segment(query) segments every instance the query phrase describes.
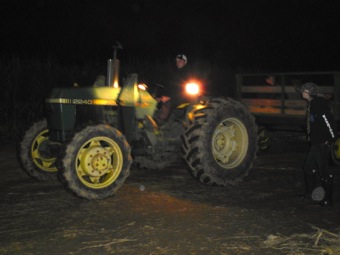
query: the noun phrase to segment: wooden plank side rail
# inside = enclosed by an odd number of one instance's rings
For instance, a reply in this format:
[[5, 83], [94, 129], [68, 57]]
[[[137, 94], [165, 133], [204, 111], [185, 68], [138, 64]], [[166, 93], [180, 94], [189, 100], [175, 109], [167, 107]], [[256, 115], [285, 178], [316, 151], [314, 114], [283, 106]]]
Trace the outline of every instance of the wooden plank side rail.
[[[335, 119], [339, 122], [339, 133], [340, 131], [340, 71], [334, 71], [324, 72], [289, 72], [283, 73], [279, 72], [275, 73], [242, 73], [236, 74], [236, 91], [237, 99], [247, 105], [250, 111], [256, 115], [261, 115], [262, 117], [268, 115], [269, 118], [274, 115], [280, 117], [290, 117], [293, 115], [299, 117], [305, 114], [306, 108], [306, 101], [301, 98], [301, 95], [297, 89], [301, 85], [306, 82], [315, 82], [318, 86], [318, 95], [323, 97], [329, 100]], [[267, 76], [275, 76], [274, 85], [267, 84]]]
[[[236, 74], [236, 93], [237, 99], [246, 105], [250, 111], [256, 118], [259, 124], [268, 125], [272, 127], [281, 125], [286, 126], [288, 123], [292, 126], [297, 126], [301, 124], [300, 120], [304, 120], [307, 108], [307, 102], [301, 97], [301, 93], [296, 89], [306, 82], [315, 82], [318, 86], [318, 96], [322, 96], [329, 101], [334, 116], [338, 123], [338, 131], [340, 136], [340, 71], [334, 71], [324, 72], [303, 72], [249, 73], [242, 73]], [[276, 79], [266, 79], [270, 76]]]
[[[281, 93], [283, 87], [277, 86], [268, 87], [258, 86], [247, 86], [242, 88], [242, 92], [247, 93], [252, 93], [251, 95], [247, 94], [247, 98], [242, 98], [241, 101], [247, 105], [249, 109], [252, 113], [257, 113], [280, 114], [289, 114], [304, 115], [306, 111], [306, 101], [302, 99], [289, 99], [291, 95], [284, 95], [284, 98], [278, 99], [265, 99], [260, 96], [266, 93]], [[329, 97], [333, 97], [334, 90], [333, 87], [325, 86], [318, 89], [319, 95], [324, 95]], [[287, 94], [290, 93], [297, 93], [295, 87], [291, 86], [284, 87], [284, 90]]]
[[[244, 93], [252, 93], [256, 94], [263, 93], [284, 93], [282, 92], [289, 93], [299, 93], [295, 90], [297, 89], [293, 86], [284, 86], [286, 87], [280, 86], [244, 86], [241, 88], [241, 92]], [[324, 93], [331, 94], [335, 93], [334, 88], [330, 86], [319, 86], [318, 88], [318, 92], [320, 93]]]
[[307, 105], [306, 101], [302, 100], [293, 100], [287, 99], [283, 100], [277, 99], [252, 99], [246, 98], [241, 100], [249, 109], [251, 113], [257, 113], [280, 114], [287, 114], [292, 115], [290, 114], [304, 115], [306, 111], [306, 105]]

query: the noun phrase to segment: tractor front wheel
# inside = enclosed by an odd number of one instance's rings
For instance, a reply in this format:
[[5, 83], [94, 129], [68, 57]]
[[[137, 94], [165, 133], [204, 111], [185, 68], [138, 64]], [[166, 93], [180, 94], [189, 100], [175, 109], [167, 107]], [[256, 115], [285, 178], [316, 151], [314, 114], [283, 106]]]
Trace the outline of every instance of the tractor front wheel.
[[38, 180], [45, 180], [56, 179], [57, 173], [56, 160], [57, 154], [53, 153], [52, 146], [59, 146], [50, 142], [49, 137], [49, 131], [47, 128], [47, 123], [45, 119], [33, 124], [25, 133], [21, 141], [17, 147], [17, 157], [21, 167], [28, 175]]
[[130, 168], [132, 161], [130, 147], [122, 133], [113, 127], [101, 124], [102, 125], [89, 126], [74, 135], [73, 139], [66, 146], [62, 155], [58, 160], [58, 165], [60, 178], [66, 189], [78, 196], [89, 200], [98, 199], [102, 199], [112, 195], [121, 187], [130, 173]]

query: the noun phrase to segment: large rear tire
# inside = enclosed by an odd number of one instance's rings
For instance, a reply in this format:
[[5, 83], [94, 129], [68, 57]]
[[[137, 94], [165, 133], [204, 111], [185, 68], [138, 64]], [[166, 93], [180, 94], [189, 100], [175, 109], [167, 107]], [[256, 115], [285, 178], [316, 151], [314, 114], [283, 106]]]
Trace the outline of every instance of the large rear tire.
[[57, 175], [56, 156], [51, 154], [49, 148], [48, 149], [50, 143], [49, 136], [49, 132], [47, 128], [47, 123], [45, 119], [35, 123], [26, 131], [17, 147], [17, 157], [20, 165], [23, 170], [30, 176], [38, 180], [47, 180], [56, 179]]
[[234, 184], [242, 180], [248, 173], [252, 166], [255, 159], [258, 148], [258, 141], [257, 126], [254, 118], [245, 106], [239, 102], [228, 98], [217, 98], [209, 101], [207, 105], [193, 112], [193, 119], [192, 123], [186, 130], [182, 138], [182, 150], [184, 160], [190, 173], [201, 182], [207, 184], [212, 185], [225, 186], [229, 184]]
[[120, 131], [112, 127], [101, 124], [94, 126], [89, 126], [74, 135], [73, 139], [65, 146], [63, 154], [58, 160], [58, 167], [60, 171], [60, 178], [66, 189], [70, 191], [79, 197], [90, 200], [106, 198], [116, 193], [119, 188], [123, 185], [130, 172], [130, 167], [132, 162], [131, 153], [131, 149], [125, 138]]

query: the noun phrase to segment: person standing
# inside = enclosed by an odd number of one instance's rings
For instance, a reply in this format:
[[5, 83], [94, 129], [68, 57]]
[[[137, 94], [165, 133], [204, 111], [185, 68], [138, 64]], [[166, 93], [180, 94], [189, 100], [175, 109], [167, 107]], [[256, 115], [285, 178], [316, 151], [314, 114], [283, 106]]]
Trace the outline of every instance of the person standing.
[[329, 167], [329, 155], [332, 144], [336, 137], [336, 132], [335, 121], [330, 108], [328, 101], [321, 97], [317, 96], [317, 84], [308, 81], [307, 83], [303, 84], [300, 90], [303, 99], [307, 100], [308, 105], [307, 110], [307, 139], [310, 145], [308, 153], [306, 157], [303, 169], [304, 170], [304, 174], [306, 193], [302, 196], [305, 198], [310, 198], [314, 189], [316, 184], [315, 181], [318, 175], [321, 177], [321, 184], [325, 192], [324, 199], [318, 204], [321, 206], [331, 206], [333, 203], [332, 197], [333, 193], [333, 175], [332, 171]]

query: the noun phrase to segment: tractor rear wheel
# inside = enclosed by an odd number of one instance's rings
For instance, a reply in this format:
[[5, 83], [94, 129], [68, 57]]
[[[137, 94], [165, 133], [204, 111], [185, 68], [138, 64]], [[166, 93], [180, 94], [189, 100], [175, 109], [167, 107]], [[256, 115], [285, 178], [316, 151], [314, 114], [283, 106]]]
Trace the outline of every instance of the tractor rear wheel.
[[258, 141], [257, 126], [254, 118], [245, 106], [239, 102], [229, 98], [216, 98], [209, 101], [207, 105], [193, 112], [193, 119], [192, 123], [186, 130], [182, 138], [182, 150], [184, 160], [190, 173], [201, 182], [205, 184], [223, 186], [241, 181], [243, 177], [247, 175], [252, 166], [255, 159], [258, 148]]
[[35, 123], [26, 131], [17, 147], [17, 157], [21, 167], [28, 175], [38, 180], [45, 180], [56, 179], [57, 175], [56, 159], [56, 155], [51, 152], [50, 147], [51, 143], [49, 139], [49, 131], [47, 128], [47, 123], [45, 119]]
[[101, 124], [94, 126], [89, 126], [74, 135], [73, 139], [65, 146], [62, 156], [58, 160], [58, 165], [60, 178], [66, 189], [78, 196], [89, 200], [98, 199], [103, 199], [116, 193], [119, 188], [123, 185], [130, 172], [130, 168], [132, 161], [130, 147], [122, 133], [116, 129], [106, 125]]
[[331, 152], [332, 162], [336, 165], [340, 165], [340, 137], [337, 137], [337, 138], [333, 144]]

